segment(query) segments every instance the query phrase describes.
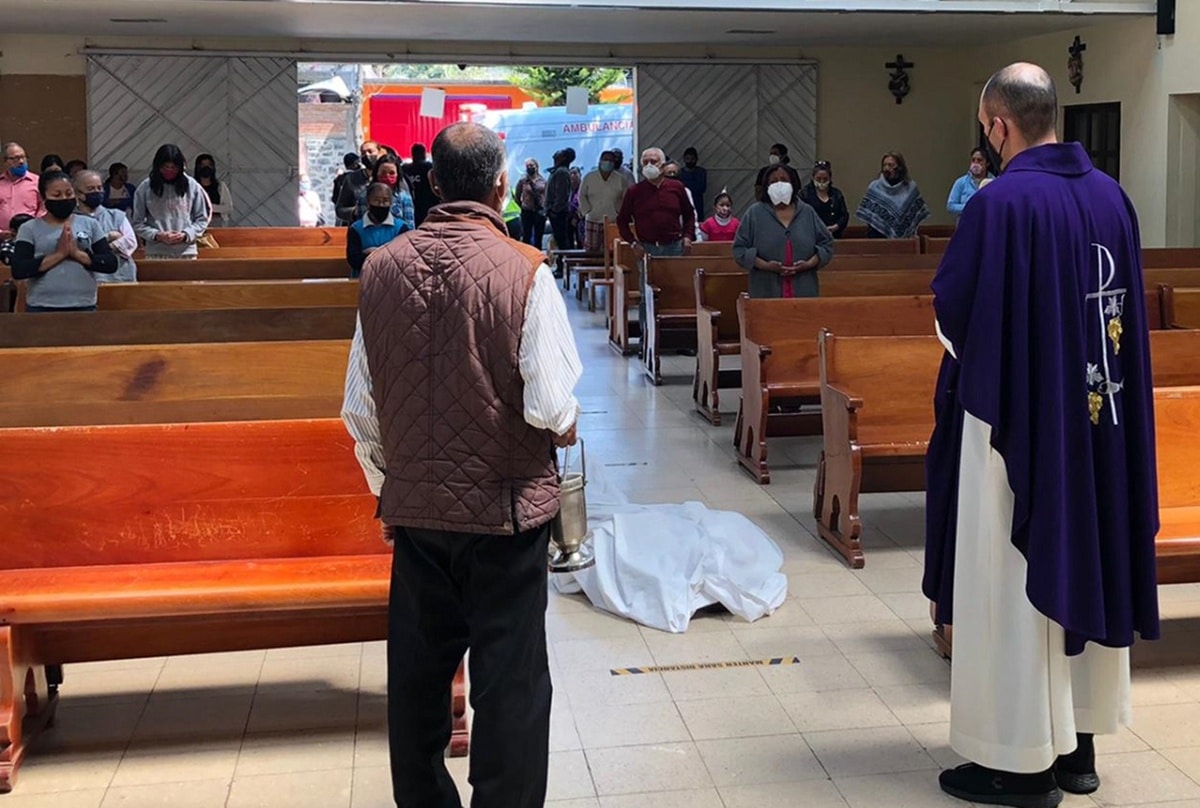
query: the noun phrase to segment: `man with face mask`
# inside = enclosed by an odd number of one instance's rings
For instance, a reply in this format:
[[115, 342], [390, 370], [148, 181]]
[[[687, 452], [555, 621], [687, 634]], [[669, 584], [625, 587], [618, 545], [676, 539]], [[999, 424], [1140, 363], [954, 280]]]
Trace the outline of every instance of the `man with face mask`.
[[106, 232], [109, 247], [117, 255], [118, 269], [111, 275], [97, 276], [97, 282], [135, 282], [137, 268], [132, 256], [138, 247], [137, 238], [130, 222], [122, 211], [104, 207], [103, 180], [98, 172], [86, 169], [80, 171], [72, 178], [77, 204], [77, 213], [96, 219]]
[[656, 256], [683, 255], [692, 243], [695, 226], [695, 215], [685, 187], [676, 179], [668, 179], [663, 173], [667, 162], [664, 152], [657, 147], [644, 150], [641, 159], [643, 179], [630, 188], [625, 195], [618, 213], [617, 222], [622, 238], [631, 244], [639, 255], [648, 254]]
[[961, 215], [966, 205], [975, 194], [983, 187], [983, 183], [988, 179], [993, 178], [988, 169], [987, 156], [982, 149], [976, 148], [971, 152], [968, 172], [957, 180], [951, 190], [947, 204], [948, 212], [957, 216]]
[[771, 144], [768, 155], [767, 165], [761, 168], [756, 178], [755, 187], [755, 198], [761, 197], [766, 172], [775, 166], [781, 164], [785, 165], [790, 164], [790, 160], [788, 147], [784, 144], [780, 143]]
[[949, 743], [969, 763], [941, 774], [942, 790], [970, 802], [1017, 806], [1056, 806], [1066, 791], [1085, 795], [1100, 787], [1092, 735], [1116, 732], [1131, 719], [1129, 645], [1159, 636], [1155, 544], [1158, 521], [1153, 393], [1138, 223], [1132, 205], [1117, 183], [1094, 167], [1081, 145], [1056, 141], [1058, 100], [1051, 76], [1036, 65], [1017, 63], [993, 75], [982, 93], [978, 116], [1003, 173], [966, 207], [932, 284], [938, 333], [946, 349], [935, 397], [936, 426], [927, 455], [927, 518], [924, 592], [936, 605], [938, 623], [954, 626]]
[[627, 187], [636, 184], [637, 180], [635, 175], [625, 163], [623, 151], [619, 148], [613, 148], [612, 151], [614, 159], [616, 163], [616, 169], [626, 180]]
[[356, 220], [356, 211], [359, 201], [363, 197], [366, 186], [370, 183], [376, 161], [386, 153], [376, 141], [368, 140], [361, 145], [361, 171], [348, 171], [340, 190], [335, 210], [338, 220], [350, 223]]
[[584, 249], [592, 253], [603, 253], [604, 223], [606, 218], [615, 221], [620, 205], [628, 186], [624, 176], [616, 171], [616, 158], [613, 152], [609, 150], [601, 153], [597, 170], [590, 172], [583, 178], [579, 193], [579, 213], [585, 217], [585, 238]]
[[495, 133], [476, 123], [457, 123], [443, 130], [433, 142], [431, 181], [442, 202], [430, 211], [425, 225], [386, 244], [367, 258], [360, 286], [359, 317], [348, 366], [343, 416], [371, 490], [380, 498], [378, 512], [394, 551], [388, 639], [388, 718], [393, 796], [399, 806], [459, 806], [461, 802], [443, 759], [451, 735], [450, 688], [455, 669], [469, 648], [474, 719], [471, 758], [473, 805], [542, 808], [546, 796], [551, 694], [545, 631], [549, 524], [560, 508], [554, 448], [574, 443], [578, 403], [572, 391], [582, 371], [564, 304], [543, 253], [507, 237], [500, 213], [509, 194], [503, 145]]
[[680, 172], [679, 177], [691, 194], [696, 210], [697, 220], [702, 221], [704, 217], [705, 201], [707, 190], [707, 170], [699, 165], [697, 148], [689, 147], [683, 153], [684, 164]]
[[21, 214], [38, 217], [45, 212], [38, 190], [38, 175], [28, 170], [28, 159], [25, 151], [20, 144], [13, 142], [3, 144], [1, 156], [3, 160], [2, 173], [0, 173], [0, 236], [14, 237], [15, 233], [11, 232], [9, 224], [12, 217]]

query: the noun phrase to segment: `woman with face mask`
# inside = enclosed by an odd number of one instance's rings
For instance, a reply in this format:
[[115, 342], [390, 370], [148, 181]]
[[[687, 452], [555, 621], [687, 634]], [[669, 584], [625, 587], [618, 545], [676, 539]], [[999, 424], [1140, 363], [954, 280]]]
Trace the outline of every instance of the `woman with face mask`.
[[209, 154], [201, 154], [195, 159], [193, 176], [205, 192], [210, 202], [212, 215], [209, 227], [232, 226], [234, 208], [232, 196], [226, 183], [218, 178], [215, 158]]
[[[375, 162], [372, 174], [372, 184], [382, 184], [392, 189], [393, 193], [391, 211], [393, 216], [404, 223], [408, 229], [415, 229], [415, 205], [406, 180], [403, 176], [399, 159], [385, 154]], [[369, 185], [363, 191], [356, 209], [358, 220], [367, 214]]]
[[968, 172], [957, 180], [953, 186], [948, 199], [947, 206], [947, 211], [956, 216], [961, 215], [967, 204], [970, 200], [993, 176], [988, 169], [987, 157], [983, 149], [977, 148], [971, 152]]
[[814, 297], [819, 295], [818, 269], [827, 264], [833, 255], [833, 238], [814, 210], [799, 198], [800, 178], [798, 172], [788, 164], [772, 166], [764, 175], [764, 186], [758, 201], [747, 210], [738, 228], [732, 249], [735, 260], [749, 271], [749, 294], [754, 298]]
[[385, 245], [401, 234], [413, 228], [394, 214], [394, 185], [383, 183], [374, 183], [367, 187], [367, 202], [365, 214], [350, 226], [347, 232], [347, 260], [350, 266], [350, 278], [359, 278], [366, 259], [371, 253]]
[[17, 235], [12, 262], [12, 274], [15, 279], [28, 279], [26, 312], [33, 313], [95, 310], [97, 297], [97, 274], [110, 275], [118, 270], [118, 259], [109, 246], [108, 233], [97, 220], [76, 213], [76, 193], [69, 176], [62, 172], [50, 172], [39, 176], [39, 192], [47, 213], [22, 225]]
[[801, 191], [801, 199], [816, 211], [817, 215], [835, 238], [843, 237], [849, 221], [849, 212], [843, 193], [832, 185], [832, 167], [828, 161], [816, 161], [812, 171], [812, 181]]
[[739, 220], [733, 216], [733, 205], [731, 195], [723, 191], [714, 198], [714, 215], [707, 218], [699, 227], [705, 241], [722, 242], [733, 242], [740, 224]]
[[166, 143], [156, 152], [149, 175], [136, 189], [131, 219], [135, 232], [145, 242], [145, 259], [196, 258], [198, 253], [196, 241], [207, 231], [210, 215], [210, 203], [206, 191], [183, 171], [187, 162], [178, 146]]
[[905, 239], [914, 237], [921, 222], [931, 215], [915, 181], [910, 178], [904, 156], [897, 152], [889, 152], [881, 159], [881, 175], [870, 183], [855, 216], [868, 225], [868, 238], [880, 238]]
[[784, 144], [780, 143], [775, 143], [769, 148], [767, 165], [760, 169], [756, 178], [754, 191], [756, 199], [761, 196], [764, 185], [764, 181], [767, 171], [771, 170], [774, 166], [782, 164], [786, 165], [790, 164], [790, 160], [788, 147]]
[[546, 183], [540, 174], [540, 166], [536, 159], [530, 158], [525, 161], [525, 175], [516, 182], [512, 192], [513, 199], [518, 203], [521, 212], [522, 240], [541, 250], [545, 232], [546, 218], [545, 204], [546, 194]]

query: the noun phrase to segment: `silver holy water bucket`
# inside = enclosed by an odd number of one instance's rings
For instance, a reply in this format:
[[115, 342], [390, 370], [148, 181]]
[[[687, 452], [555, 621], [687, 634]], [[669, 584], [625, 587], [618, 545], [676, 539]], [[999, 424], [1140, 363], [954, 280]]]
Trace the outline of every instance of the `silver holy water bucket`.
[[580, 471], [570, 471], [568, 461], [570, 448], [565, 449], [563, 464], [559, 473], [560, 487], [560, 511], [551, 524], [552, 551], [550, 555], [549, 570], [554, 573], [576, 572], [595, 565], [594, 553], [590, 545], [591, 532], [588, 528], [585, 493], [586, 481], [586, 459], [582, 439], [580, 439]]

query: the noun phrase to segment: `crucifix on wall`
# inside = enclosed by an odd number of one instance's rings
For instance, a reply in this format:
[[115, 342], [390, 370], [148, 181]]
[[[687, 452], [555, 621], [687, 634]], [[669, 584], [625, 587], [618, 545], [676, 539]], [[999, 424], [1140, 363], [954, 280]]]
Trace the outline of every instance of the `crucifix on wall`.
[[895, 98], [897, 104], [902, 104], [903, 100], [910, 92], [910, 78], [906, 70], [915, 66], [914, 62], [906, 61], [902, 54], [897, 54], [896, 60], [885, 63], [885, 67], [893, 70], [889, 77], [888, 88]]
[[1082, 54], [1087, 49], [1087, 45], [1081, 41], [1080, 35], [1076, 35], [1073, 42], [1069, 48], [1068, 73], [1069, 80], [1078, 95], [1081, 91], [1081, 87], [1084, 75], [1084, 68]]

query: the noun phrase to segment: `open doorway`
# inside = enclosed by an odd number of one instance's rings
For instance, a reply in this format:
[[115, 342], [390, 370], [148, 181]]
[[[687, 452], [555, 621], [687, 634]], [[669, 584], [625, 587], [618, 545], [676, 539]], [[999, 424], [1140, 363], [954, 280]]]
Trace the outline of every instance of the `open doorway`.
[[[302, 196], [306, 189], [324, 224], [333, 225], [338, 219], [333, 198], [334, 180], [346, 171], [345, 157], [358, 153], [362, 141], [370, 139], [395, 152], [403, 162], [410, 163], [414, 144], [430, 147], [437, 132], [453, 122], [475, 120], [497, 131], [507, 144], [510, 184], [523, 174], [526, 159], [537, 159], [543, 178], [553, 165], [553, 153], [569, 146], [576, 152], [575, 165], [586, 171], [598, 164], [601, 150], [621, 148], [627, 167], [634, 158], [634, 117], [632, 69], [617, 67], [534, 67], [489, 65], [300, 63], [299, 68], [299, 144]], [[441, 117], [421, 116], [422, 93], [427, 87], [445, 91], [445, 105]], [[588, 88], [589, 104], [586, 115], [567, 113], [566, 87], [581, 86]], [[506, 215], [519, 217], [519, 208], [513, 200]]]
[[1167, 186], [1166, 213], [1166, 245], [1178, 247], [1200, 247], [1200, 94], [1172, 95], [1169, 102]]

